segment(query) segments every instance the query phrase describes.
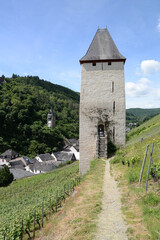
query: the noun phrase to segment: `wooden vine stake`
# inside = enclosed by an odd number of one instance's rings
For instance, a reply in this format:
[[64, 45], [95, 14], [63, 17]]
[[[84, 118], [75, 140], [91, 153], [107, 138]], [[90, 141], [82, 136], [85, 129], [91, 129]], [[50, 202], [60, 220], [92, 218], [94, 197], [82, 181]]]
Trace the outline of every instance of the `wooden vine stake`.
[[57, 211], [57, 210], [58, 206], [57, 208], [58, 202], [58, 191], [57, 189], [56, 196], [56, 213]]
[[23, 220], [22, 218], [21, 225], [21, 238], [19, 239], [23, 240]]
[[147, 146], [144, 159], [142, 165], [140, 176], [139, 181], [139, 185], [141, 182], [142, 178], [145, 164], [146, 160], [149, 147], [149, 145], [147, 145]]
[[44, 207], [44, 203], [42, 201], [42, 228], [43, 226], [43, 219], [44, 211], [43, 213]]
[[35, 237], [35, 223], [36, 215], [36, 211], [34, 211], [34, 220], [33, 233], [33, 240]]
[[150, 153], [150, 159], [148, 169], [148, 171], [146, 183], [146, 191], [147, 193], [148, 183], [148, 182], [150, 170], [152, 158], [153, 153], [154, 143], [152, 143], [152, 149]]

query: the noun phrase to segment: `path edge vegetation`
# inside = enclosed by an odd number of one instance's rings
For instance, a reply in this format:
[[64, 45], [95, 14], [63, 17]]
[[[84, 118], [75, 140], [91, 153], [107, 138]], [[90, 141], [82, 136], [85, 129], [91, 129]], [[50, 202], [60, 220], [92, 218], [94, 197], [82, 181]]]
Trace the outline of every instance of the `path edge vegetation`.
[[[160, 139], [159, 128], [160, 122], [158, 121], [160, 118], [160, 114], [140, 126], [132, 131], [128, 134], [130, 137], [126, 147], [117, 151], [115, 156], [111, 163], [111, 169], [113, 174], [118, 182], [119, 188], [122, 194], [122, 210], [125, 216], [126, 221], [128, 225], [128, 233], [129, 239], [133, 239], [148, 240], [148, 239], [157, 240], [160, 235], [160, 189], [157, 182], [155, 179], [154, 173], [152, 165], [150, 171], [148, 185], [148, 189], [147, 194], [145, 190], [151, 149], [154, 142], [153, 156], [152, 157], [155, 168], [156, 168], [158, 177], [160, 178], [160, 161], [159, 157], [160, 153]], [[147, 156], [143, 175], [141, 184], [139, 184], [139, 180], [142, 164], [145, 154], [147, 145], [149, 145], [149, 152]]]

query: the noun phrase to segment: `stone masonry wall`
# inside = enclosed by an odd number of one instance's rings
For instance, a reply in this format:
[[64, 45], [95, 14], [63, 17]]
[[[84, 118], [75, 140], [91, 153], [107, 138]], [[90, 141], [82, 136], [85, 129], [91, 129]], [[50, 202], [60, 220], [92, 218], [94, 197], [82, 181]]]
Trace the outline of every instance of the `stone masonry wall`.
[[[92, 63], [83, 63], [81, 66], [81, 83], [80, 106], [80, 173], [83, 174], [90, 168], [90, 162], [96, 155], [96, 142], [98, 131], [98, 124], [101, 122], [105, 123], [108, 122], [108, 128], [107, 130], [111, 140], [115, 142], [117, 146], [125, 145], [125, 95], [124, 76], [124, 62], [114, 62], [110, 65], [106, 62], [102, 63], [96, 63], [96, 66], [92, 66]], [[115, 100], [115, 113], [113, 113], [113, 103]], [[113, 140], [113, 128], [115, 128], [115, 137]], [[114, 90], [112, 93], [112, 82], [114, 82]]]

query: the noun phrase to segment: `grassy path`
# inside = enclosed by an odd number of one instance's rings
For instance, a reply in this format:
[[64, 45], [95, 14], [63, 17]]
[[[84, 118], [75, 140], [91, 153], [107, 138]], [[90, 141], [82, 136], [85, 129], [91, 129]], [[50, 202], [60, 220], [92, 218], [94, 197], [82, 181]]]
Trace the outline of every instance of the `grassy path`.
[[126, 240], [128, 239], [125, 232], [127, 231], [127, 227], [123, 219], [122, 213], [121, 210], [121, 196], [117, 186], [117, 183], [111, 175], [110, 172], [110, 165], [108, 159], [106, 162], [105, 174], [103, 186], [103, 195], [102, 206], [102, 210], [99, 216], [98, 229], [97, 234], [95, 239], [98, 240], [117, 240], [121, 239]]

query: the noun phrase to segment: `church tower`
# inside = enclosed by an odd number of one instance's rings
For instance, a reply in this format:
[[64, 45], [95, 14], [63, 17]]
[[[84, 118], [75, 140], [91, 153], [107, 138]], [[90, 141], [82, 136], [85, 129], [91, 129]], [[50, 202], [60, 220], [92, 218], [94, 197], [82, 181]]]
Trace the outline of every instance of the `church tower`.
[[50, 109], [50, 111], [47, 115], [47, 126], [51, 128], [55, 128], [55, 115], [52, 109]]
[[80, 169], [80, 173], [83, 174], [89, 170], [91, 160], [96, 157], [107, 157], [107, 143], [111, 141], [118, 146], [125, 146], [125, 117], [126, 119], [125, 96], [124, 71], [125, 58], [121, 55], [116, 46], [106, 27], [105, 29], [98, 29], [93, 39], [85, 56], [80, 59], [81, 69], [81, 82], [80, 105]]

